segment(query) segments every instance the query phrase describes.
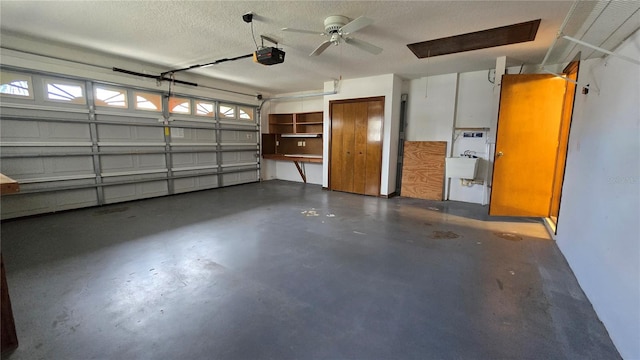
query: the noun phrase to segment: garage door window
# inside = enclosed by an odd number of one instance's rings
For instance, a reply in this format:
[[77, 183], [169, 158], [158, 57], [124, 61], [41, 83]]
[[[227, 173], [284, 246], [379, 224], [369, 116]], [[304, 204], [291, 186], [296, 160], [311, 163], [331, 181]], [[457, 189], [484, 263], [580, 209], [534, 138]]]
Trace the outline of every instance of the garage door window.
[[235, 119], [236, 117], [236, 106], [234, 105], [224, 104], [220, 104], [219, 107], [219, 117], [223, 119]]
[[128, 108], [127, 99], [127, 91], [124, 89], [108, 87], [97, 86], [95, 89], [95, 102], [97, 106], [113, 107], [124, 108]]
[[137, 110], [156, 111], [161, 111], [162, 107], [162, 102], [160, 94], [156, 94], [141, 92], [136, 92], [135, 95], [136, 102], [135, 107]]
[[57, 80], [49, 80], [45, 80], [46, 90], [46, 96], [48, 100], [53, 101], [66, 102], [76, 104], [86, 104], [85, 93], [83, 84]]
[[246, 120], [254, 120], [254, 108], [250, 107], [239, 106], [238, 111], [239, 109], [239, 119]]
[[31, 77], [27, 75], [16, 73], [6, 72], [2, 71], [4, 72], [0, 72], [0, 94], [33, 99], [33, 95], [31, 89], [31, 83], [32, 85]]
[[196, 115], [201, 116], [214, 117], [215, 111], [214, 113], [215, 105], [215, 104], [211, 102], [202, 101], [196, 100], [195, 105], [196, 111]]
[[190, 100], [186, 98], [177, 98], [173, 97], [169, 99], [169, 108], [171, 113], [189, 114], [191, 113], [190, 104]]

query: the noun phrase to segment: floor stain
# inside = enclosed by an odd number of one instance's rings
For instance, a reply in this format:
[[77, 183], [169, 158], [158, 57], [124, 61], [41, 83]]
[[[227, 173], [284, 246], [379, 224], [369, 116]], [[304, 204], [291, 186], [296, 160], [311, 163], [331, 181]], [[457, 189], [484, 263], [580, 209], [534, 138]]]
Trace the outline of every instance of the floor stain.
[[119, 207], [115, 208], [110, 208], [106, 209], [98, 210], [93, 213], [93, 216], [99, 216], [113, 213], [117, 213], [126, 211], [130, 208], [128, 207]]
[[503, 284], [502, 281], [496, 278], [496, 281], [498, 286], [501, 291], [502, 291], [504, 287], [503, 288]]
[[433, 231], [432, 236], [431, 234], [430, 238], [435, 239], [454, 239], [460, 237], [458, 234], [451, 231]]
[[510, 233], [499, 233], [495, 232], [494, 235], [503, 239], [511, 241], [518, 241], [522, 240], [522, 237], [516, 234]]

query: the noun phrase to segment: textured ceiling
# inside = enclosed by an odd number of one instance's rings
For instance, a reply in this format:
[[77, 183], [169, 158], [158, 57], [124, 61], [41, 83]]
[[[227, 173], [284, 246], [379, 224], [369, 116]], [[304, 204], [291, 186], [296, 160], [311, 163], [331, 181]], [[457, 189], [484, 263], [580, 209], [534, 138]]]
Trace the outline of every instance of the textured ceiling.
[[[355, 78], [392, 73], [408, 79], [438, 74], [489, 69], [495, 66], [496, 57], [507, 55], [510, 65], [540, 64], [573, 1], [351, 1], [63, 1], [0, 1], [0, 29], [5, 32], [54, 40], [172, 68], [177, 68], [250, 53], [255, 50], [250, 25], [242, 21], [242, 14], [254, 11], [254, 28], [258, 43], [260, 33], [279, 40], [287, 56], [283, 64], [263, 66], [246, 59], [193, 70], [199, 74], [247, 85], [266, 92], [277, 93], [321, 89], [325, 81], [340, 78]], [[406, 44], [538, 19], [542, 19], [536, 41], [425, 59], [416, 59]], [[318, 35], [282, 32], [281, 27], [287, 27], [323, 31], [323, 19], [330, 15], [343, 15], [352, 19], [363, 15], [375, 20], [372, 25], [353, 34], [357, 38], [370, 42], [385, 49], [380, 55], [372, 55], [346, 44], [330, 48], [317, 58], [308, 56], [325, 38]]]

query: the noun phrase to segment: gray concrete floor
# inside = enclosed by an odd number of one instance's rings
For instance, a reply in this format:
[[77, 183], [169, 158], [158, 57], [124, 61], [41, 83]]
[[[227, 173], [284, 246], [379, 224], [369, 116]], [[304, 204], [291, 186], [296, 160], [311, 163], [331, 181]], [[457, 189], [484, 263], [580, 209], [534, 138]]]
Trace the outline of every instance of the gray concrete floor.
[[543, 225], [535, 219], [488, 218], [486, 207], [454, 202], [433, 202], [404, 198], [383, 199], [321, 190], [319, 186], [277, 181], [253, 184], [2, 222], [2, 247], [21, 347], [6, 359], [514, 359], [620, 359], [607, 333], [554, 242], [549, 239]]

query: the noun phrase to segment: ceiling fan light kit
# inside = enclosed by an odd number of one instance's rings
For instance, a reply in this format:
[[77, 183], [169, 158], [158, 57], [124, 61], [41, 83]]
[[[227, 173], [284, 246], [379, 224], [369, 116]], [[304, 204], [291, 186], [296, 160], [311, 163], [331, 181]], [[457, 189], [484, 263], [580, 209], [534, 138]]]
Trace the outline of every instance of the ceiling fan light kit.
[[282, 31], [293, 32], [308, 34], [319, 34], [330, 38], [321, 43], [309, 56], [316, 56], [322, 53], [332, 44], [337, 46], [342, 43], [346, 43], [366, 52], [376, 55], [382, 52], [383, 49], [368, 42], [350, 37], [349, 35], [372, 24], [374, 20], [361, 16], [351, 21], [348, 17], [340, 15], [333, 15], [324, 19], [324, 32], [320, 32], [302, 29], [282, 28]]

